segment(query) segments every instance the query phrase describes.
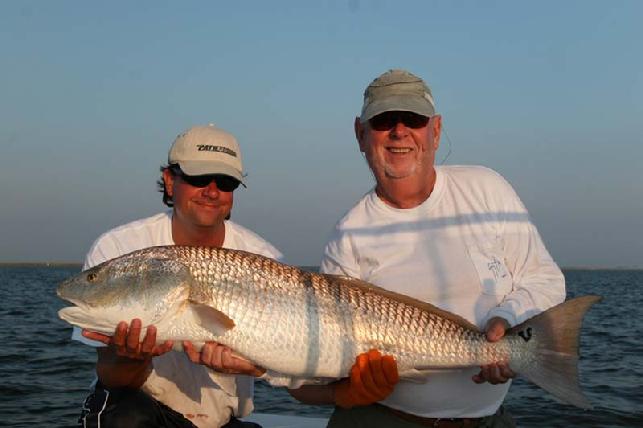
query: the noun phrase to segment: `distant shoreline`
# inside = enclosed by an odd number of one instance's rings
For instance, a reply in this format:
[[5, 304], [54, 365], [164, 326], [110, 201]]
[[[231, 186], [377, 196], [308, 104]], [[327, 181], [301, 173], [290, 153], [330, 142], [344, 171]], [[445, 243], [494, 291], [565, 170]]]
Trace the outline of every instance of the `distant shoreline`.
[[[76, 267], [80, 269], [84, 263], [81, 262], [0, 262], [0, 268], [5, 267]], [[567, 267], [561, 267], [561, 270], [566, 271], [578, 271], [582, 270], [589, 271], [639, 271], [643, 270], [643, 267], [617, 266], [619, 267], [594, 267], [572, 266]], [[304, 265], [298, 267], [304, 270], [314, 272], [318, 270], [317, 266]]]
[[83, 263], [79, 262], [0, 262], [0, 267], [78, 267], [82, 267]]

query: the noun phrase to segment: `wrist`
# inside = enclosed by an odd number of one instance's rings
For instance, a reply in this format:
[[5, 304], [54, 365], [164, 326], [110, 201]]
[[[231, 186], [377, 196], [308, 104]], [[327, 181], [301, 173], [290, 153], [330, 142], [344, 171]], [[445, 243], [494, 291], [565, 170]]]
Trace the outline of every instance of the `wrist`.
[[345, 409], [349, 409], [355, 406], [356, 402], [355, 397], [353, 397], [354, 391], [350, 391], [350, 383], [349, 379], [343, 379], [339, 381], [332, 384], [331, 392], [332, 402], [336, 405]]

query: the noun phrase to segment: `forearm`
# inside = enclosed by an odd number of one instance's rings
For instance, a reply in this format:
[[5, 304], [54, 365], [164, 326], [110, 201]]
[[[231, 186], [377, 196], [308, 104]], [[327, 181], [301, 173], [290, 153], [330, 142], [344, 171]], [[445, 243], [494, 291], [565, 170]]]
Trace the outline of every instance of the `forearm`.
[[151, 358], [141, 360], [118, 356], [112, 349], [108, 348], [97, 348], [98, 358], [96, 368], [97, 375], [100, 382], [107, 388], [130, 388], [137, 389], [141, 387], [151, 372], [152, 370]]
[[487, 317], [487, 321], [494, 317], [500, 317], [508, 320], [510, 325], [516, 325], [564, 301], [565, 299], [565, 282], [562, 273], [537, 272], [537, 273], [520, 277], [518, 282], [514, 283], [514, 290], [505, 296], [502, 302], [496, 307], [490, 310]]
[[289, 394], [299, 401], [306, 404], [316, 405], [335, 404], [335, 401], [333, 383], [328, 385], [305, 385], [297, 389], [288, 389]]
[[505, 260], [513, 281], [513, 290], [505, 296], [501, 303], [489, 313], [489, 318], [498, 316], [509, 320], [511, 325], [516, 325], [537, 314], [565, 300], [565, 279], [560, 269], [547, 251], [535, 227], [531, 224], [525, 225], [513, 225], [505, 239]]

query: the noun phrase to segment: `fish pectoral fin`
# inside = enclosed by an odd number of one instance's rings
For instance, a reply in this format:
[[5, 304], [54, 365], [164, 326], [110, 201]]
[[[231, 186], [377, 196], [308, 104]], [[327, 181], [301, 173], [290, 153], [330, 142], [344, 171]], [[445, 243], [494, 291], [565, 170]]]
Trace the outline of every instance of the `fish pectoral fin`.
[[210, 306], [190, 301], [190, 308], [196, 322], [203, 328], [214, 333], [218, 336], [223, 334], [229, 330], [235, 327], [234, 321], [222, 312]]

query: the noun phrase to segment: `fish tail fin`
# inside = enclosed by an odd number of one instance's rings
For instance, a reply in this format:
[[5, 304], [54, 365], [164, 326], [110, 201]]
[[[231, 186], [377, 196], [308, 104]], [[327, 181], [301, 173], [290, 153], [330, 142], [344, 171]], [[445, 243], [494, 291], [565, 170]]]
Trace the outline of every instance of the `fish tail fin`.
[[579, 358], [579, 338], [583, 317], [592, 305], [603, 299], [599, 296], [588, 295], [566, 301], [510, 329], [508, 333], [516, 334], [527, 342], [533, 338], [536, 342], [534, 356], [518, 366], [515, 371], [537, 385], [549, 392], [563, 402], [585, 409], [592, 409], [591, 405], [580, 389], [577, 363]]

